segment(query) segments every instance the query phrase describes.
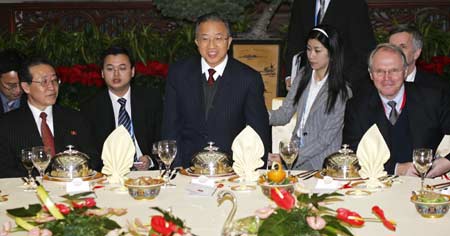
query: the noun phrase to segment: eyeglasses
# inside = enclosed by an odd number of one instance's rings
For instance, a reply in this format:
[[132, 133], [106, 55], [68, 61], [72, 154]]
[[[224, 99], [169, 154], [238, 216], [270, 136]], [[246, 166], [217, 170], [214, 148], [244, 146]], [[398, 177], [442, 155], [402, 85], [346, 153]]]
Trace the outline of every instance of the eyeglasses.
[[59, 86], [60, 82], [61, 81], [57, 78], [52, 78], [54, 79], [43, 79], [39, 81], [32, 80], [31, 82], [35, 83], [39, 83], [41, 86], [46, 88], [47, 87], [51, 84], [54, 86]]
[[8, 83], [4, 84], [3, 82], [0, 83], [2, 86], [3, 87], [9, 91], [17, 89], [20, 89], [19, 83]]
[[197, 39], [200, 45], [205, 46], [203, 45], [208, 45], [211, 40], [213, 44], [218, 45], [223, 45], [227, 43], [227, 41], [229, 38], [228, 36], [218, 35], [217, 35], [213, 37], [203, 36], [201, 36]]
[[403, 72], [405, 71], [402, 69], [394, 68], [396, 69], [384, 70], [379, 69], [371, 71], [372, 74], [378, 77], [384, 77], [385, 75], [390, 76], [397, 76], [401, 75], [402, 71]]

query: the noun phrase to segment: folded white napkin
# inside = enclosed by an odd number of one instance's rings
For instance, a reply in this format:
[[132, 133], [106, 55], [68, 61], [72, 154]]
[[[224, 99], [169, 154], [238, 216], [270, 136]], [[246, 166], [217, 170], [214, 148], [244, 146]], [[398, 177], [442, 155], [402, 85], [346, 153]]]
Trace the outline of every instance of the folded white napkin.
[[102, 169], [102, 173], [108, 176], [109, 183], [114, 184], [123, 184], [124, 176], [129, 173], [134, 161], [135, 147], [132, 139], [129, 133], [126, 128], [121, 125], [112, 132], [105, 141], [103, 148], [101, 157], [104, 165]]
[[450, 135], [445, 135], [438, 147], [436, 151], [436, 156], [444, 157], [448, 155], [450, 152]]
[[264, 163], [261, 158], [263, 157], [264, 153], [264, 146], [259, 136], [251, 127], [247, 125], [236, 137], [232, 144], [233, 158], [234, 162], [232, 167], [233, 167], [234, 172], [246, 181], [256, 181], [260, 175], [256, 169], [262, 167]]
[[368, 178], [366, 184], [367, 188], [375, 188], [382, 187], [383, 185], [378, 178], [386, 175], [388, 173], [384, 169], [384, 164], [390, 157], [390, 152], [376, 124], [374, 124], [363, 136], [358, 146], [357, 151], [357, 156], [359, 163], [361, 167], [359, 174], [362, 178]]

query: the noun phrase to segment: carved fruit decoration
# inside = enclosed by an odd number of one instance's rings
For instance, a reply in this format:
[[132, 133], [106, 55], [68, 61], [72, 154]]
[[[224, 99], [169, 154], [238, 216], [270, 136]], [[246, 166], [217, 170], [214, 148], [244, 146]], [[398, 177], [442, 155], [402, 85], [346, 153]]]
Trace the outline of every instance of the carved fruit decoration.
[[267, 175], [270, 182], [271, 181], [275, 183], [279, 183], [283, 181], [286, 177], [286, 172], [284, 171], [280, 162], [273, 162], [272, 165], [271, 170], [270, 170]]

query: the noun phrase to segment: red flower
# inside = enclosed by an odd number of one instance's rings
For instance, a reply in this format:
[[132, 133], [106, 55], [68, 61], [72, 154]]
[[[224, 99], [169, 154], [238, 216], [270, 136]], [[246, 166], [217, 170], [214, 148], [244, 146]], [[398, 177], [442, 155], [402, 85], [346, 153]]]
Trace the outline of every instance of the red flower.
[[168, 236], [173, 234], [174, 233], [178, 233], [183, 232], [182, 229], [180, 230], [178, 226], [172, 222], [168, 221], [167, 222], [163, 216], [153, 216], [151, 219], [151, 226], [153, 230], [161, 234], [161, 235]]
[[92, 198], [86, 198], [85, 200], [81, 201], [74, 201], [72, 202], [72, 206], [76, 209], [80, 209], [84, 207], [91, 208], [96, 206], [96, 203], [94, 199]]
[[96, 206], [96, 202], [94, 198], [87, 198], [86, 200], [85, 198], [85, 203], [86, 207], [91, 208]]
[[67, 205], [63, 204], [55, 203], [57, 204], [55, 204], [58, 209], [61, 213], [65, 215], [69, 214], [71, 210], [70, 209]]
[[279, 189], [275, 187], [276, 188], [271, 188], [270, 193], [271, 199], [281, 208], [287, 210], [289, 210], [293, 208], [295, 204], [295, 198], [285, 189]]
[[395, 224], [394, 224], [385, 217], [384, 212], [379, 206], [376, 205], [372, 207], [372, 211], [382, 222], [384, 226], [390, 230], [395, 231], [396, 229], [396, 228]]
[[364, 223], [364, 219], [357, 213], [344, 208], [339, 208], [335, 211], [337, 212], [336, 218], [353, 226], [362, 226]]

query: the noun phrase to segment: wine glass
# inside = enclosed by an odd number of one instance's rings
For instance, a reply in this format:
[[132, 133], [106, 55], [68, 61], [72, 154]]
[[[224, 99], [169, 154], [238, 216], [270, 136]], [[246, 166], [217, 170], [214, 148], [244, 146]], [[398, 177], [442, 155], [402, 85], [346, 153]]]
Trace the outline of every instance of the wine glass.
[[286, 141], [288, 140], [284, 140], [279, 142], [279, 149], [281, 157], [285, 163], [288, 169], [288, 177], [289, 175], [290, 177], [291, 173], [292, 166], [297, 157], [299, 149], [299, 146], [297, 141], [296, 140]]
[[157, 157], [158, 157], [158, 158], [154, 158], [156, 160], [158, 167], [159, 171], [159, 175], [161, 178], [163, 164], [161, 160], [159, 158], [158, 152], [158, 143], [160, 142], [156, 142], [152, 144], [152, 154], [156, 156]]
[[175, 158], [177, 152], [177, 148], [176, 141], [174, 140], [164, 140], [159, 142], [158, 143], [158, 153], [160, 160], [164, 163], [165, 167], [165, 177], [167, 180], [165, 186], [174, 186], [176, 185], [170, 183], [170, 167], [172, 163]]
[[413, 162], [414, 166], [419, 174], [420, 174], [421, 180], [421, 191], [425, 190], [424, 189], [424, 179], [426, 174], [431, 167], [433, 158], [432, 153], [432, 149], [422, 148], [418, 148], [420, 149], [414, 149], [413, 152]]
[[39, 171], [40, 175], [42, 181], [44, 181], [44, 175], [45, 171], [49, 164], [51, 159], [51, 150], [49, 147], [39, 146], [35, 146], [37, 147], [32, 147], [32, 153], [33, 153], [32, 157], [32, 161], [35, 168]]
[[28, 173], [28, 176], [26, 184], [27, 186], [25, 190], [26, 191], [35, 191], [36, 189], [36, 187], [35, 187], [32, 175], [33, 163], [32, 161], [33, 153], [31, 148], [26, 148], [21, 150], [21, 159], [22, 163], [26, 169]]

